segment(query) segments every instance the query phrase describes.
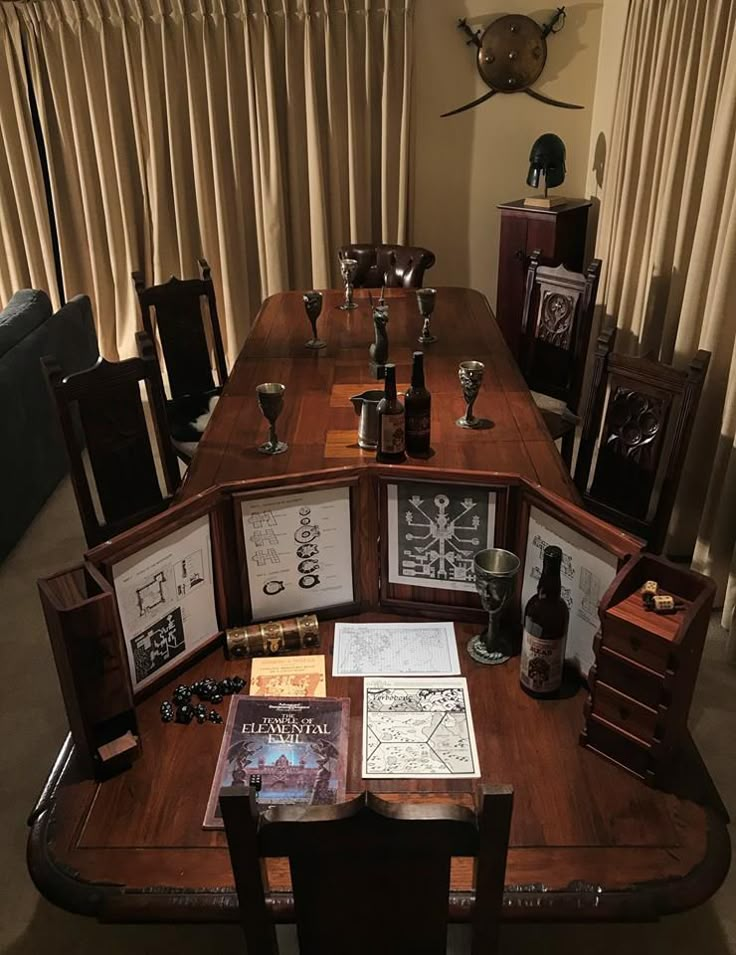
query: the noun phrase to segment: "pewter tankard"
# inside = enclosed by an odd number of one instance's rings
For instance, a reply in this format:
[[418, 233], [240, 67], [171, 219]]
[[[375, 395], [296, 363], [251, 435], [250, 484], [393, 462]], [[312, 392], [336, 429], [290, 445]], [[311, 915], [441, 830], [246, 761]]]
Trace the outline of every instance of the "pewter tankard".
[[377, 405], [384, 396], [384, 391], [375, 389], [366, 391], [350, 398], [356, 413], [359, 417], [358, 438], [358, 446], [364, 449], [375, 450], [378, 444], [378, 429], [379, 425]]

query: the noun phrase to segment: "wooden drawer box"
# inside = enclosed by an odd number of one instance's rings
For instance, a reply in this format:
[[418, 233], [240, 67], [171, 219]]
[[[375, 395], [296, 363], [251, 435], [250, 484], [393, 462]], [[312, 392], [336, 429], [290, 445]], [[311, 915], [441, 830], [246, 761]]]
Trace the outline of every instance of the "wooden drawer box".
[[[689, 710], [715, 593], [715, 585], [710, 579], [652, 555], [640, 554], [624, 566], [602, 598], [599, 608], [601, 631], [594, 643], [596, 661], [589, 678], [591, 692], [585, 707], [586, 724], [580, 742], [654, 785], [686, 736]], [[662, 616], [646, 610], [641, 597], [641, 588], [648, 579], [657, 581], [660, 592], [672, 595], [681, 606], [675, 614]]]

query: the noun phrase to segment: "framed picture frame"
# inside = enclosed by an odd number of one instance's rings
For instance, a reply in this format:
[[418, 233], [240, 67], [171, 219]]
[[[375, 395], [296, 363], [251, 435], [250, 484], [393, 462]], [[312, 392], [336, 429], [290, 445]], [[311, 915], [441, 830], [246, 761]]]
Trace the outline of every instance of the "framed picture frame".
[[508, 531], [509, 493], [517, 479], [507, 474], [451, 471], [434, 472], [428, 468], [381, 469], [377, 473], [380, 529], [380, 602], [382, 609], [419, 615], [451, 614], [453, 619], [479, 621], [486, 619], [474, 585], [473, 560], [476, 551], [490, 547], [504, 547]]
[[91, 550], [85, 555], [90, 564], [98, 569], [113, 588], [134, 700], [147, 695], [206, 652], [219, 640], [228, 621], [230, 603], [224, 582], [228, 561], [225, 545], [226, 530], [223, 511], [223, 496], [219, 490], [213, 489], [171, 509]]
[[239, 569], [243, 619], [254, 622], [310, 613], [329, 618], [352, 614], [369, 604], [377, 588], [377, 562], [366, 545], [373, 533], [377, 535], [376, 507], [369, 473], [351, 469], [340, 469], [336, 472], [301, 476], [294, 482], [269, 481], [231, 488], [237, 559]]

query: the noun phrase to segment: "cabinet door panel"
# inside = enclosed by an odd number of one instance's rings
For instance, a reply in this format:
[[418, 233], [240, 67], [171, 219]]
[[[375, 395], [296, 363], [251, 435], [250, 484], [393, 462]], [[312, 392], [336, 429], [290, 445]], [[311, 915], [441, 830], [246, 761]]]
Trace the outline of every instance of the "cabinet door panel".
[[499, 326], [514, 357], [518, 357], [521, 316], [523, 308], [527, 250], [527, 219], [518, 216], [502, 215], [496, 313]]

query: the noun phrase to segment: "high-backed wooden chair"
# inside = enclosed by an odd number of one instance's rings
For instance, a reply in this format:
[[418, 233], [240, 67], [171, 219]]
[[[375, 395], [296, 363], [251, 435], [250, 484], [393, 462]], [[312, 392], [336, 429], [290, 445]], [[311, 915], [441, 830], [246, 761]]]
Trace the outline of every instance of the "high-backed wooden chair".
[[358, 288], [381, 288], [385, 283], [387, 287], [420, 288], [424, 286], [424, 272], [435, 264], [435, 254], [425, 248], [398, 245], [363, 243], [345, 245], [340, 248], [338, 254], [340, 258], [355, 258], [358, 263], [354, 286]]
[[681, 371], [648, 358], [614, 354], [615, 329], [605, 329], [598, 338], [591, 389], [583, 426], [574, 479], [588, 510], [645, 539], [649, 550], [659, 554], [663, 547], [700, 396], [710, 359], [710, 352], [698, 351], [686, 370]]
[[[163, 284], [146, 288], [143, 274], [137, 270], [131, 274], [140, 305], [143, 328], [154, 342], [158, 341], [166, 368], [171, 398], [209, 393], [223, 386], [227, 379], [227, 369], [210, 267], [204, 259], [199, 259], [200, 278], [182, 280], [176, 277]], [[213, 373], [211, 352], [214, 358], [214, 369], [217, 373], [217, 382]]]
[[582, 384], [589, 342], [601, 264], [600, 260], [594, 259], [583, 274], [569, 271], [564, 266], [552, 267], [540, 265], [541, 252], [535, 250], [530, 257], [522, 317], [519, 361], [522, 372], [531, 390], [565, 402], [562, 411], [543, 410], [542, 415], [554, 441], [562, 438], [562, 457], [571, 466]]
[[513, 798], [511, 787], [483, 787], [480, 813], [453, 804], [388, 802], [368, 792], [337, 806], [281, 807], [256, 814], [255, 791], [242, 787], [223, 788], [220, 800], [248, 952], [277, 955], [278, 949], [272, 915], [266, 896], [265, 858], [284, 857], [289, 859], [300, 955], [408, 955], [445, 955], [450, 887], [450, 861], [455, 856], [475, 857], [475, 901], [472, 913], [472, 955], [496, 953]]
[[[168, 436], [161, 374], [152, 343], [144, 333], [137, 333], [139, 349], [145, 356], [115, 363], [100, 358], [92, 368], [64, 377], [55, 357], [44, 357], [41, 361], [58, 413], [69, 460], [71, 477], [87, 543], [91, 547], [146, 519], [166, 507], [179, 483], [179, 468]], [[162, 494], [140, 390], [140, 382], [145, 383], [152, 427], [158, 448], [166, 490]], [[93, 483], [101, 510], [101, 520], [95, 507]], [[85, 447], [93, 482], [89, 478], [85, 464]]]

